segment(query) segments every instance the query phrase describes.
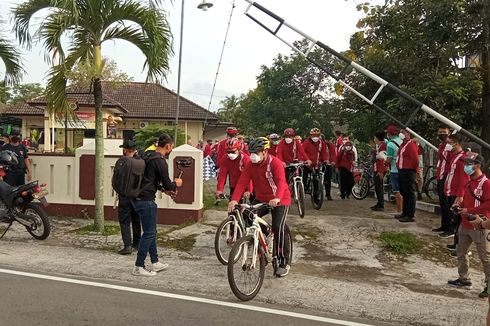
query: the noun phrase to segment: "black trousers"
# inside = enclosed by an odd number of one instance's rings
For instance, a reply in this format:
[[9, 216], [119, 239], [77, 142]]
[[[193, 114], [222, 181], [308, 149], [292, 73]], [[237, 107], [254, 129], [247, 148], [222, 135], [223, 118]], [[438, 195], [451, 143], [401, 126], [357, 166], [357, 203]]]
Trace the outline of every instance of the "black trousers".
[[381, 208], [384, 208], [384, 191], [383, 178], [378, 176], [379, 175], [375, 172], [376, 173], [374, 177], [374, 186], [377, 199], [377, 206]]
[[437, 187], [439, 202], [441, 212], [441, 227], [445, 231], [452, 232], [453, 230], [452, 224], [453, 214], [450, 209], [455, 200], [454, 196], [452, 199], [444, 194], [444, 185], [447, 178], [441, 179], [443, 180], [438, 180]]
[[341, 198], [346, 198], [350, 196], [351, 194], [352, 189], [354, 185], [354, 177], [352, 172], [345, 168], [341, 167], [339, 168], [339, 172], [340, 192]]
[[417, 186], [416, 181], [416, 171], [409, 169], [399, 169], [399, 175], [400, 193], [403, 198], [403, 206], [402, 215], [405, 217], [409, 217], [413, 218], [415, 215]]
[[[276, 256], [280, 267], [284, 267], [289, 264], [290, 250], [291, 245], [285, 229], [286, 225], [286, 221], [289, 209], [289, 206], [278, 206], [273, 209], [271, 213], [272, 217], [272, 229], [274, 234], [273, 251], [273, 256]], [[257, 212], [257, 215], [261, 217], [267, 214], [269, 211], [264, 209]]]
[[[118, 212], [118, 216], [121, 232], [122, 239], [125, 247], [131, 247], [138, 248], [140, 242], [141, 236], [141, 225], [139, 216], [131, 203], [131, 200], [125, 197], [120, 197], [119, 200]], [[131, 225], [132, 227], [132, 236], [131, 233]]]
[[24, 170], [12, 170], [7, 172], [7, 175], [2, 179], [11, 186], [17, 186], [24, 185], [25, 183], [25, 175]]
[[324, 182], [325, 194], [327, 198], [331, 198], [331, 185], [332, 179], [333, 169], [332, 165], [324, 165]]

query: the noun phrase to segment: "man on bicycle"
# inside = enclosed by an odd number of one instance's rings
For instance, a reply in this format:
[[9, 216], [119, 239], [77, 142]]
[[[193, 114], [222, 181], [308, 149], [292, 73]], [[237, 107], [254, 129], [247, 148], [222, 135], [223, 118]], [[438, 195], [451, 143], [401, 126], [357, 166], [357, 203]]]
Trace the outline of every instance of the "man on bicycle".
[[321, 164], [327, 160], [327, 147], [325, 142], [321, 138], [321, 131], [317, 128], [312, 128], [310, 131], [310, 137], [303, 142], [303, 146], [305, 153], [307, 157], [311, 162], [311, 168], [305, 168], [304, 171], [303, 182], [307, 190], [308, 178], [313, 168], [317, 168]]
[[[266, 137], [254, 139], [249, 143], [249, 150], [251, 154], [251, 162], [245, 165], [228, 207], [230, 213], [235, 207], [251, 181], [253, 186], [256, 198], [255, 202], [262, 202], [267, 203], [271, 207], [272, 223], [272, 228], [274, 235], [273, 251], [277, 258], [278, 267], [275, 273], [276, 277], [283, 277], [288, 274], [290, 267], [289, 263], [290, 247], [289, 240], [286, 235], [285, 228], [286, 220], [291, 200], [291, 196], [286, 179], [282, 162], [277, 158], [268, 154], [270, 143]], [[267, 214], [268, 210], [258, 210], [257, 215], [262, 216]]]
[[221, 167], [221, 161], [227, 154], [226, 150], [227, 144], [227, 142], [231, 139], [236, 137], [238, 133], [238, 129], [235, 127], [231, 126], [226, 129], [227, 136], [225, 137], [227, 138], [220, 141], [217, 146], [217, 161], [216, 163], [218, 167]]
[[[302, 143], [298, 140], [294, 139], [296, 133], [293, 128], [288, 128], [284, 130], [284, 138], [279, 144], [277, 150], [277, 157], [283, 162], [284, 168], [288, 164], [293, 162], [302, 161], [306, 161], [306, 165], [311, 165], [311, 162], [308, 158], [304, 150]], [[291, 173], [290, 169], [286, 169], [286, 180], [289, 180], [290, 174]]]
[[[243, 145], [237, 138], [233, 138], [228, 140], [226, 149], [227, 155], [222, 159], [221, 166], [219, 170], [218, 181], [216, 192], [216, 197], [218, 198], [222, 195], [226, 182], [228, 176], [229, 178], [230, 197], [232, 196], [237, 183], [240, 177], [245, 165], [250, 162], [250, 157], [242, 151]], [[246, 189], [249, 194], [252, 190], [250, 186]]]
[[270, 147], [269, 152], [268, 150], [269, 155], [277, 156], [277, 148], [281, 140], [279, 135], [275, 133], [273, 133], [268, 136], [270, 143]]

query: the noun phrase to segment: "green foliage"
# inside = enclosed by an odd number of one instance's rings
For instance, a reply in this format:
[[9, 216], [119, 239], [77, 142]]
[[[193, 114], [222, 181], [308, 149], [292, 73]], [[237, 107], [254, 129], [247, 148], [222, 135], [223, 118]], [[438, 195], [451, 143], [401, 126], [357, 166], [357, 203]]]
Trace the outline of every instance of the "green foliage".
[[[81, 90], [86, 89], [86, 90], [90, 89], [93, 77], [96, 75], [95, 68], [92, 62], [88, 61], [80, 61], [74, 66], [72, 70], [67, 73], [68, 83], [70, 87]], [[118, 69], [117, 65], [115, 61], [108, 58], [103, 58], [103, 65], [101, 79], [107, 82], [113, 82], [114, 84], [124, 82], [130, 82], [134, 79], [128, 75], [124, 72]]]
[[403, 255], [417, 253], [425, 246], [425, 242], [420, 239], [415, 235], [411, 233], [405, 232], [382, 232], [379, 237], [379, 239], [385, 249], [392, 252]]
[[[16, 84], [12, 86], [8, 87], [4, 87], [4, 103], [13, 105], [31, 100], [37, 97], [43, 96], [45, 91], [44, 87], [37, 83], [27, 83], [25, 84]], [[2, 92], [0, 89], [0, 93]]]
[[[136, 143], [138, 148], [143, 150], [152, 145], [155, 140], [161, 135], [165, 133], [169, 135], [173, 138], [175, 134], [175, 127], [163, 127], [156, 124], [149, 124], [146, 128], [140, 129], [135, 133], [134, 139]], [[180, 129], [178, 130], [177, 141], [174, 146], [178, 146], [188, 143], [184, 133]]]
[[[81, 227], [77, 229], [71, 230], [70, 233], [74, 233], [78, 235], [91, 235], [98, 234], [97, 230], [95, 229], [93, 224], [90, 224], [83, 227]], [[120, 233], [120, 229], [119, 225], [113, 224], [108, 224], [110, 225], [105, 225], [102, 235], [105, 236], [116, 235]]]
[[[13, 85], [19, 82], [24, 72], [25, 72], [22, 66], [22, 60], [20, 52], [16, 48], [11, 41], [7, 40], [1, 32], [0, 37], [0, 61], [4, 66], [5, 76], [0, 76], [3, 85]], [[0, 94], [0, 101], [4, 103], [2, 99]], [[2, 21], [0, 21], [0, 27], [2, 27]], [[1, 95], [1, 89], [0, 92]]]

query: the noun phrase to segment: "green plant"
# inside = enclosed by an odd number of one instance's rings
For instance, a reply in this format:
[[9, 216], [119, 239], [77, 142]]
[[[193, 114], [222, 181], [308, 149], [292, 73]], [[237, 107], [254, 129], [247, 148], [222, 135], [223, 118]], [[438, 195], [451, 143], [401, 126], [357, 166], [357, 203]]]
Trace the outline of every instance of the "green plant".
[[425, 246], [425, 242], [412, 233], [404, 232], [391, 232], [382, 232], [379, 237], [383, 247], [387, 250], [399, 254], [404, 255], [417, 253]]
[[[159, 136], [165, 133], [173, 137], [174, 137], [175, 133], [175, 127], [163, 127], [157, 124], [150, 124], [146, 127], [138, 130], [135, 135], [134, 139], [136, 143], [138, 148], [143, 150], [152, 145], [155, 139], [158, 139]], [[177, 139], [175, 146], [178, 146], [187, 143], [187, 141], [184, 133], [179, 129]]]

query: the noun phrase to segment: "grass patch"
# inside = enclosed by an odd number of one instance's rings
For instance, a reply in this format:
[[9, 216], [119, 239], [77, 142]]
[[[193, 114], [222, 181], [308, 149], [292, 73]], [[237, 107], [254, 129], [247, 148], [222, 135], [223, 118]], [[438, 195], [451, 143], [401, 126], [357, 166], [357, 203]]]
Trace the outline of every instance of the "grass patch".
[[204, 194], [203, 202], [204, 204], [204, 210], [215, 210], [226, 211], [228, 206], [228, 201], [226, 200], [222, 200], [217, 203], [216, 204], [216, 199], [214, 194]]
[[[70, 233], [74, 233], [78, 235], [98, 235], [101, 233], [96, 232], [93, 224], [90, 224], [79, 228], [69, 231]], [[120, 229], [119, 225], [114, 224], [104, 225], [104, 230], [101, 235], [105, 236], [116, 235], [120, 233]]]
[[189, 252], [193, 249], [194, 243], [195, 245], [197, 235], [195, 234], [191, 234], [193, 235], [184, 236], [186, 237], [176, 239], [172, 239], [168, 237], [158, 237], [157, 242], [160, 246], [185, 252]]
[[322, 233], [322, 232], [320, 228], [307, 225], [300, 225], [302, 226], [297, 226], [294, 230], [294, 236], [299, 235], [301, 235], [305, 240], [309, 240], [313, 241], [317, 240]]
[[379, 237], [383, 247], [387, 250], [395, 253], [403, 255], [419, 253], [426, 245], [426, 242], [415, 235], [411, 233], [405, 232], [382, 232]]

